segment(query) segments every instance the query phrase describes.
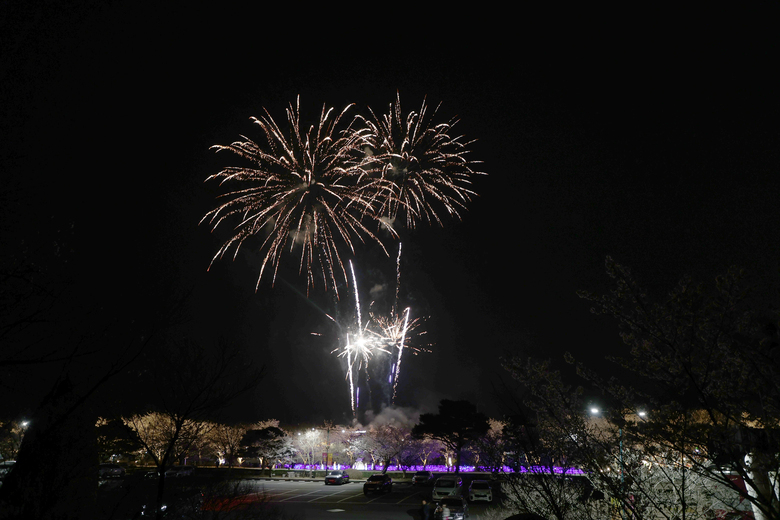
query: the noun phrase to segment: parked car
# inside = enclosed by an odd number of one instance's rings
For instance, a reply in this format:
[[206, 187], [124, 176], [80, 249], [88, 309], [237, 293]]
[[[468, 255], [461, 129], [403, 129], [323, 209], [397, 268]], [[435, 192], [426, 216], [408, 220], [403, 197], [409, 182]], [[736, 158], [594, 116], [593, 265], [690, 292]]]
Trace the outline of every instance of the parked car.
[[376, 474], [370, 476], [364, 484], [363, 489], [364, 494], [368, 494], [372, 492], [392, 492], [392, 480], [390, 476], [385, 474]]
[[434, 475], [429, 471], [417, 471], [414, 475], [412, 479], [412, 485], [421, 485], [425, 486], [433, 484], [434, 480]]
[[331, 470], [326, 474], [325, 479], [325, 484], [343, 484], [349, 482], [349, 476], [347, 472], [343, 470]]
[[468, 499], [470, 502], [479, 501], [483, 501], [492, 502], [493, 497], [491, 485], [487, 480], [474, 480], [469, 484], [468, 495]]
[[194, 466], [174, 466], [170, 468], [165, 472], [165, 478], [172, 477], [180, 477], [191, 476], [194, 472]]
[[120, 478], [125, 476], [126, 471], [123, 467], [113, 463], [101, 463], [99, 466], [99, 478]]
[[432, 501], [438, 501], [445, 497], [456, 496], [461, 496], [463, 489], [462, 479], [460, 477], [450, 476], [438, 478], [434, 484], [432, 495]]
[[451, 497], [442, 498], [437, 504], [437, 506], [434, 512], [434, 520], [447, 520], [443, 518], [443, 509], [445, 505], [449, 511], [449, 519], [454, 520], [463, 520], [469, 516], [468, 505], [465, 499], [461, 496], [449, 496]]

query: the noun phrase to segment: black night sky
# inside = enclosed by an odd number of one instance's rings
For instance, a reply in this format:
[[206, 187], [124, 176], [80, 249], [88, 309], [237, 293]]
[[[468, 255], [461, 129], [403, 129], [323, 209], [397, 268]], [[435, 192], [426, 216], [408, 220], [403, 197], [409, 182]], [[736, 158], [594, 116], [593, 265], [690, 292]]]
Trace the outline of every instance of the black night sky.
[[[349, 103], [383, 112], [398, 92], [405, 110], [441, 103], [440, 119], [459, 118], [458, 131], [474, 142], [471, 155], [488, 175], [474, 179], [477, 194], [463, 220], [404, 232], [402, 283], [407, 299], [424, 315], [432, 352], [405, 358], [397, 398], [399, 406], [431, 412], [442, 398], [471, 400], [492, 417], [503, 413], [494, 390], [507, 375], [500, 367], [501, 355], [521, 353], [560, 360], [566, 350], [597, 365], [621, 347], [615, 322], [594, 316], [575, 291], [605, 292], [610, 288], [603, 264], [608, 254], [629, 267], [658, 296], [685, 273], [707, 282], [734, 263], [776, 284], [780, 257], [780, 150], [777, 31], [740, 23], [738, 16], [705, 21], [701, 14], [661, 13], [616, 24], [582, 25], [573, 30], [548, 16], [463, 12], [444, 20], [432, 12], [388, 13], [357, 11], [348, 16], [291, 13], [197, 12], [177, 1], [147, 9], [143, 3], [85, 2], [77, 9], [51, 2], [39, 7], [22, 2], [2, 7], [0, 85], [2, 112], [3, 248], [21, 250], [34, 244], [65, 243], [66, 272], [76, 281], [81, 297], [121, 321], [130, 338], [180, 296], [186, 294], [184, 331], [203, 345], [231, 343], [268, 370], [258, 390], [233, 407], [234, 416], [250, 420], [275, 418], [285, 423], [340, 421], [351, 414], [344, 372], [327, 336], [330, 326], [319, 310], [333, 301], [315, 287], [306, 300], [306, 284], [294, 261], [284, 267], [274, 288], [264, 281], [255, 292], [259, 258], [249, 250], [206, 269], [229, 229], [197, 225], [222, 191], [204, 179], [235, 160], [208, 147], [259, 134], [248, 119], [266, 108], [278, 121], [299, 94], [303, 110], [315, 118], [323, 104], [341, 108]], [[365, 247], [355, 257], [365, 304], [372, 286], [393, 280], [395, 261]]]

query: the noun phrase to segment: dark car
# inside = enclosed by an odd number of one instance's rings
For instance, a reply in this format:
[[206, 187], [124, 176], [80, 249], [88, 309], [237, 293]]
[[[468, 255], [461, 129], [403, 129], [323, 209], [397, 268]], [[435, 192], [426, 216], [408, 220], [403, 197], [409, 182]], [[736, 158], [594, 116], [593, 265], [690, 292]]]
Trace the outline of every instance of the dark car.
[[412, 479], [412, 485], [432, 485], [434, 481], [434, 477], [431, 471], [417, 471], [414, 475]]
[[99, 466], [99, 478], [120, 478], [125, 476], [126, 471], [123, 467], [116, 464], [110, 463], [101, 463]]
[[468, 505], [465, 499], [461, 496], [452, 496], [443, 498], [438, 502], [434, 514], [434, 520], [444, 520], [443, 515], [443, 509], [445, 505], [449, 511], [449, 518], [453, 520], [463, 520], [469, 516], [468, 509]]
[[165, 478], [173, 477], [177, 478], [191, 476], [194, 472], [194, 466], [174, 466], [170, 468], [165, 472]]
[[343, 484], [349, 482], [349, 476], [347, 472], [342, 470], [330, 470], [325, 477], [325, 484]]
[[390, 476], [385, 474], [376, 474], [370, 476], [364, 484], [363, 489], [364, 494], [368, 494], [372, 492], [392, 492], [392, 480]]

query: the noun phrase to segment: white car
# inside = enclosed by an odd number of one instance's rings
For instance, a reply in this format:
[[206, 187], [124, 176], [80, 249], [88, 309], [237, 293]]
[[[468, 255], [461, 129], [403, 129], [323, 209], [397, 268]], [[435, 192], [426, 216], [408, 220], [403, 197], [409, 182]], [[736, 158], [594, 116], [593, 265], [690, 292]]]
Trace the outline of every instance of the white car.
[[462, 495], [463, 487], [462, 480], [460, 477], [452, 476], [448, 476], [444, 477], [441, 477], [437, 479], [434, 485], [432, 493], [432, 500], [436, 502], [445, 497], [458, 496]]
[[491, 485], [487, 480], [474, 480], [469, 484], [468, 495], [469, 502], [482, 501], [492, 502], [493, 497]]
[[174, 477], [180, 477], [191, 476], [194, 472], [194, 466], [173, 466], [165, 472], [165, 478]]

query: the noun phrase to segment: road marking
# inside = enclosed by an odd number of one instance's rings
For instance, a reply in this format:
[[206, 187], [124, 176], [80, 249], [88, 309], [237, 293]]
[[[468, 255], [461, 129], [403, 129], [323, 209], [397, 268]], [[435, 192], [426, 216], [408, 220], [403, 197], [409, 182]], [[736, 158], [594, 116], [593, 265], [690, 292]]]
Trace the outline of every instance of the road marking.
[[[345, 498], [338, 501], [339, 503], [353, 499], [363, 496], [363, 493], [361, 492], [350, 496], [345, 497]], [[363, 502], [358, 502], [361, 503]]]
[[282, 502], [292, 499], [300, 497], [304, 497], [318, 492], [318, 490], [313, 491], [308, 493], [298, 494], [285, 498], [282, 500], [279, 501]]
[[345, 512], [345, 510], [341, 509], [329, 509], [331, 510], [327, 510], [327, 512]]

